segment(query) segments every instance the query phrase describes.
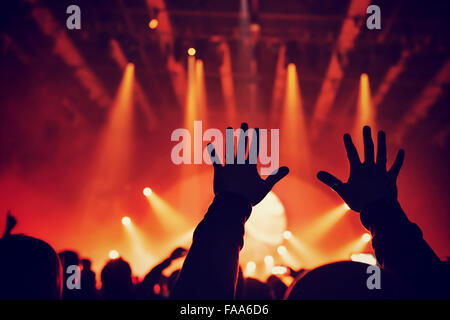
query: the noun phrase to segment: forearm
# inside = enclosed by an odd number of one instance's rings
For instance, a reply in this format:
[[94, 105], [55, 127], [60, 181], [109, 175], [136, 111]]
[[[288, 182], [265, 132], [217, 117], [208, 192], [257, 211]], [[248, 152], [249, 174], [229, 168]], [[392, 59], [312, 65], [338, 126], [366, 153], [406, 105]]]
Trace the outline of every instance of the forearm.
[[233, 299], [234, 295], [239, 261], [239, 253], [243, 245], [244, 225], [251, 212], [251, 205], [244, 197], [231, 193], [224, 193], [216, 196], [204, 218], [197, 227], [194, 233], [193, 242], [185, 261], [178, 280], [171, 297], [175, 299]]
[[147, 285], [153, 287], [153, 285], [157, 283], [159, 280], [163, 271], [168, 267], [170, 266], [172, 260], [168, 258], [156, 266], [145, 276], [144, 281]]
[[440, 260], [423, 238], [420, 228], [415, 224], [409, 221], [397, 200], [383, 200], [375, 203], [362, 210], [360, 218], [363, 224], [372, 234], [372, 243], [378, 262], [386, 269], [393, 271], [409, 280], [416, 282], [423, 282], [419, 286], [426, 285], [434, 286], [432, 282], [436, 282], [436, 275], [441, 272], [442, 268]]

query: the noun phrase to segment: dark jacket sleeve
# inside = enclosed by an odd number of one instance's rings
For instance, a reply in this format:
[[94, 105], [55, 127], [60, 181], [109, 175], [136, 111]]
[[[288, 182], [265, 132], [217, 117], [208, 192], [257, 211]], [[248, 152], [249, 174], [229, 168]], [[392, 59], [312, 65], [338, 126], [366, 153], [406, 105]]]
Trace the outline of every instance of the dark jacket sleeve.
[[423, 238], [422, 232], [418, 226], [410, 221], [408, 219], [397, 200], [385, 199], [372, 204], [363, 210], [360, 216], [362, 224], [372, 233], [372, 244], [378, 261], [384, 269], [389, 270], [402, 277], [410, 283], [426, 296], [439, 295], [447, 290], [442, 286], [447, 280], [443, 265], [438, 257]]
[[250, 215], [252, 207], [249, 201], [241, 195], [230, 193], [222, 193], [215, 197], [206, 214], [195, 230], [191, 247], [187, 255], [175, 287], [171, 295], [171, 299], [234, 299], [240, 251], [243, 246], [244, 224]]

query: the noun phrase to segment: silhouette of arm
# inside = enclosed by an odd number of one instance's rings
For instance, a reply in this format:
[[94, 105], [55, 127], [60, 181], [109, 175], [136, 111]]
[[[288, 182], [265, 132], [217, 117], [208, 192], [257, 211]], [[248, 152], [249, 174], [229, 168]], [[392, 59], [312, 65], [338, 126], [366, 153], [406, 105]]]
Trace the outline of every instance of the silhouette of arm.
[[215, 197], [204, 218], [197, 227], [194, 233], [192, 245], [186, 258], [171, 297], [177, 299], [233, 299], [237, 276], [239, 252], [243, 246], [244, 224], [251, 212], [251, 204], [247, 199], [240, 195], [232, 193], [221, 193]]
[[153, 288], [154, 285], [158, 283], [164, 270], [169, 267], [174, 260], [180, 258], [186, 254], [187, 253], [186, 249], [180, 247], [180, 248], [175, 249], [168, 258], [164, 260], [150, 271], [148, 273], [145, 277], [143, 281], [146, 287]]
[[345, 202], [354, 210], [361, 213], [360, 217], [362, 224], [372, 233], [372, 244], [378, 261], [382, 266], [410, 279], [419, 278], [416, 282], [422, 280], [426, 283], [424, 275], [434, 271], [440, 272], [440, 260], [422, 237], [422, 233], [419, 227], [408, 220], [397, 199], [397, 192], [396, 181], [404, 159], [404, 151], [400, 150], [390, 170], [386, 170], [386, 136], [381, 130], [378, 134], [378, 145], [376, 161], [374, 161], [374, 145], [372, 140], [370, 127], [363, 128], [365, 162], [360, 161], [358, 153], [349, 134], [344, 135], [344, 142], [350, 164], [350, 178], [344, 183], [330, 174], [322, 171], [318, 173], [318, 178], [338, 193]]
[[[210, 143], [208, 147], [214, 169], [214, 189], [215, 197], [204, 218], [197, 227], [194, 233], [192, 246], [189, 251], [172, 294], [171, 298], [176, 299], [234, 299], [237, 278], [239, 261], [239, 251], [243, 248], [244, 225], [250, 214], [253, 206], [261, 201], [277, 182], [288, 173], [288, 167], [282, 167], [274, 174], [263, 180], [258, 173], [256, 163], [250, 163], [248, 156], [243, 164], [236, 164], [237, 159], [234, 155], [234, 164], [226, 164], [222, 166], [214, 149]], [[256, 128], [252, 141], [251, 148], [255, 148], [258, 155], [258, 146], [259, 132]], [[238, 144], [245, 144], [243, 151], [247, 149], [248, 139], [240, 135]], [[245, 123], [240, 127], [245, 133], [248, 127]]]
[[3, 235], [3, 237], [5, 237], [11, 234], [11, 232], [14, 228], [16, 226], [17, 222], [16, 218], [13, 216], [12, 215], [10, 211], [8, 211], [7, 214], [7, 218], [5, 228]]

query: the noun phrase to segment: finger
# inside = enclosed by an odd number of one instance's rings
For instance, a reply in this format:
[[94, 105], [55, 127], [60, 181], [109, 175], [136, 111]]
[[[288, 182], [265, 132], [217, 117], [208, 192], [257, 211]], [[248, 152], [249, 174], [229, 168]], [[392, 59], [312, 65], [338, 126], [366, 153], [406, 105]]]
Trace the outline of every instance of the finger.
[[213, 165], [215, 171], [218, 167], [221, 167], [221, 163], [220, 160], [215, 151], [215, 149], [212, 143], [209, 143], [207, 146], [207, 148], [211, 161]]
[[377, 157], [376, 164], [380, 167], [382, 167], [385, 171], [386, 167], [386, 160], [387, 162], [386, 153], [386, 136], [384, 132], [379, 130], [378, 134], [377, 143]]
[[365, 155], [364, 161], [365, 163], [372, 164], [374, 163], [374, 144], [371, 135], [371, 128], [368, 126], [364, 126], [363, 130], [364, 148], [364, 157]]
[[390, 170], [389, 169], [389, 174], [396, 180], [398, 176], [400, 170], [402, 166], [404, 159], [405, 153], [403, 149], [402, 149], [398, 151], [396, 158]]
[[260, 130], [259, 128], [255, 128], [256, 140], [256, 154], [257, 158], [259, 156], [260, 146]]
[[349, 161], [351, 167], [357, 165], [361, 164], [357, 150], [353, 143], [350, 135], [349, 134], [345, 134], [344, 137], [344, 143]]
[[238, 164], [242, 164], [246, 163], [246, 157], [248, 141], [248, 132], [247, 134], [248, 126], [245, 122], [241, 124], [241, 129], [238, 140], [238, 147], [236, 151], [236, 156], [237, 162]]
[[250, 136], [251, 131], [253, 133], [251, 139], [249, 148], [248, 153], [247, 163], [251, 164], [255, 166], [257, 165], [257, 161], [259, 150], [259, 130], [260, 129], [256, 128], [254, 129], [249, 131], [248, 135]]
[[265, 180], [269, 186], [269, 190], [270, 189], [279, 181], [286, 176], [289, 172], [289, 171], [288, 167], [284, 166], [282, 167], [281, 167], [277, 170], [275, 170], [272, 174], [268, 176], [266, 180]]
[[329, 173], [324, 171], [320, 171], [319, 173], [318, 171], [317, 177], [319, 180], [327, 185], [335, 191], [338, 192], [339, 187], [343, 184], [339, 179]]
[[234, 131], [232, 127], [227, 127], [226, 132], [226, 141], [225, 160], [225, 164], [231, 164], [235, 163], [234, 139]]

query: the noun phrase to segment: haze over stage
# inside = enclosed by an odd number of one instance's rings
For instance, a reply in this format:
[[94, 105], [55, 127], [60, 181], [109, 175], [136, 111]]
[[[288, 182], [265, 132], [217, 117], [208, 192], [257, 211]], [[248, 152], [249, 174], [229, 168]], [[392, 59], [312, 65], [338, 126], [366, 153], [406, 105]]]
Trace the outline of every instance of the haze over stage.
[[[69, 30], [65, 27], [66, 9], [71, 1], [2, 1], [0, 13], [1, 28], [0, 127], [0, 213], [12, 208], [20, 223], [15, 230], [48, 240], [57, 249], [75, 248], [93, 260], [97, 272], [110, 257], [125, 257], [138, 275], [142, 275], [176, 245], [189, 243], [194, 226], [200, 221], [211, 199], [212, 169], [209, 165], [173, 165], [170, 156], [175, 142], [170, 141], [171, 132], [178, 128], [193, 129], [194, 120], [202, 120], [203, 129], [237, 127], [245, 120], [251, 128], [280, 128], [280, 165], [290, 165], [290, 177], [275, 188], [249, 228], [242, 259], [243, 271], [262, 278], [280, 263], [309, 268], [371, 250], [362, 237], [365, 232], [356, 215], [316, 180], [315, 173], [325, 166], [343, 179], [349, 171], [341, 140], [343, 132], [356, 133], [355, 144], [361, 149], [360, 132], [364, 124], [383, 130], [390, 136], [388, 155], [391, 160], [400, 145], [406, 150], [407, 161], [399, 178], [399, 198], [407, 203], [408, 216], [422, 227], [426, 239], [441, 257], [450, 256], [448, 187], [449, 175], [449, 36], [448, 1], [435, 1], [425, 6], [403, 1], [381, 1], [382, 30], [368, 30], [365, 25], [367, 1], [354, 0], [336, 1], [155, 1], [78, 1], [82, 15], [81, 30]], [[267, 208], [279, 210], [274, 217]], [[271, 220], [270, 226], [258, 222]]]

